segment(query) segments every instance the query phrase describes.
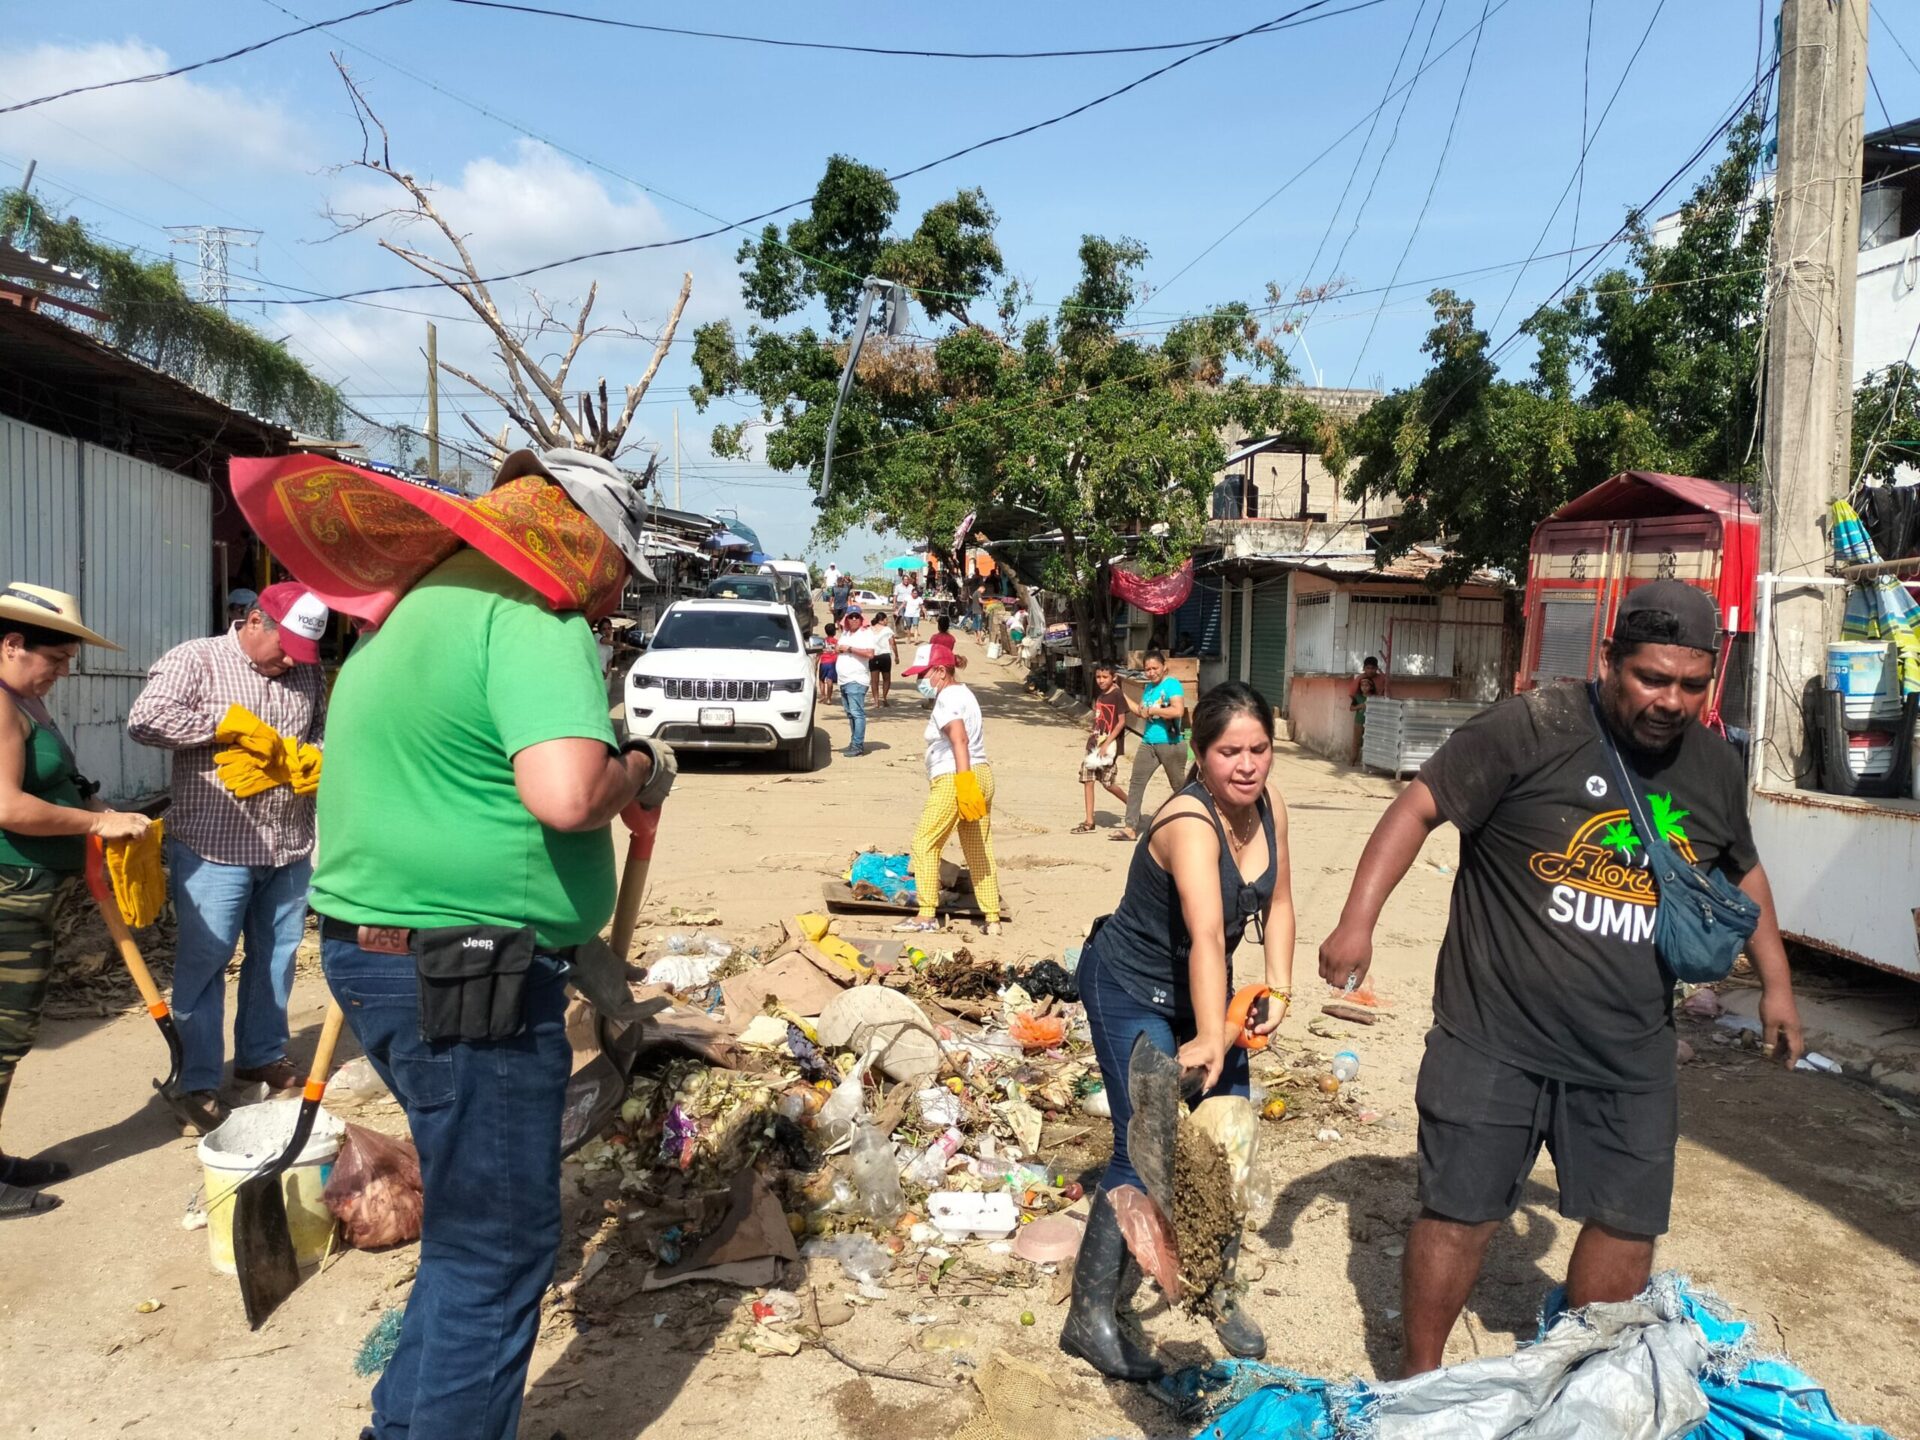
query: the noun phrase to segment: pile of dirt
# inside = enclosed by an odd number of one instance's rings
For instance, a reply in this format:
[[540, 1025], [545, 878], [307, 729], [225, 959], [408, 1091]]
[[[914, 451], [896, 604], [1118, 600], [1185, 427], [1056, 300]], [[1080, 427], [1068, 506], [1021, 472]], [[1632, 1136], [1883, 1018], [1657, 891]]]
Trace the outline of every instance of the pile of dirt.
[[1198, 1313], [1211, 1313], [1215, 1306], [1213, 1291], [1224, 1274], [1223, 1246], [1241, 1229], [1241, 1217], [1234, 1203], [1231, 1167], [1223, 1147], [1183, 1118], [1176, 1135], [1173, 1194], [1173, 1229], [1180, 1262], [1182, 1305]]
[[986, 1000], [994, 997], [1004, 982], [1001, 969], [990, 962], [974, 960], [963, 952], [952, 959], [934, 962], [926, 971], [926, 982], [937, 995], [954, 1000]]

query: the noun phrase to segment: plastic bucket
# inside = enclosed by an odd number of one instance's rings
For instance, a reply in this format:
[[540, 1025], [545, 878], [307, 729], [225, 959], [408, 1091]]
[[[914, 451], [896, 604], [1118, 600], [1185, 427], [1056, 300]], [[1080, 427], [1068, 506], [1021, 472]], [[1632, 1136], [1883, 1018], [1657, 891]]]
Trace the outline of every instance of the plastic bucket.
[[1885, 702], [1888, 697], [1886, 685], [1890, 646], [1884, 642], [1861, 642], [1841, 641], [1829, 643], [1826, 648], [1825, 687], [1843, 696], [1844, 707], [1849, 714], [1861, 713]]
[[[200, 1141], [197, 1150], [203, 1169], [210, 1259], [216, 1271], [236, 1274], [232, 1237], [233, 1193], [246, 1177], [279, 1154], [291, 1139], [301, 1102], [295, 1099], [237, 1107], [223, 1124]], [[344, 1122], [323, 1109], [317, 1114], [309, 1141], [280, 1179], [295, 1253], [302, 1267], [319, 1263], [335, 1223], [321, 1196], [344, 1138]]]

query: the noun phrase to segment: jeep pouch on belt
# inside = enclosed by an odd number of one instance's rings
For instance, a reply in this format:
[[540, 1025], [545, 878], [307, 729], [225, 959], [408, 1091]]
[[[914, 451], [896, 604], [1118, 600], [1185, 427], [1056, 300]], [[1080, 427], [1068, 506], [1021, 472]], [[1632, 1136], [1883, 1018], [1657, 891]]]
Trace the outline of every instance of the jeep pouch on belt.
[[415, 931], [410, 940], [418, 975], [421, 1032], [427, 1042], [506, 1040], [519, 1034], [523, 1027], [527, 977], [535, 951], [535, 934], [531, 927], [476, 926]]

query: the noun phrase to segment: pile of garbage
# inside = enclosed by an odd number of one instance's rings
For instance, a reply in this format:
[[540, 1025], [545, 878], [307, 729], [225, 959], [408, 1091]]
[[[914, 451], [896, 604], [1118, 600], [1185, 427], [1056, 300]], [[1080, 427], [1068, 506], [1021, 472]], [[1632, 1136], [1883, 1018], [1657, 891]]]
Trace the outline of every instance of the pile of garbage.
[[868, 1300], [908, 1275], [932, 1290], [970, 1283], [1036, 1285], [1076, 1252], [1087, 1206], [1080, 1175], [1104, 1158], [1107, 1107], [1068, 956], [1005, 969], [960, 949], [928, 951], [894, 940], [846, 936], [823, 914], [787, 919], [777, 940], [753, 946], [675, 932], [655, 939], [637, 973], [636, 997], [670, 991], [675, 1005], [644, 1027], [645, 1044], [613, 1122], [571, 1157], [613, 1224], [607, 1238], [652, 1270], [643, 1289], [697, 1278], [776, 1286], [786, 1261], [832, 1260]]

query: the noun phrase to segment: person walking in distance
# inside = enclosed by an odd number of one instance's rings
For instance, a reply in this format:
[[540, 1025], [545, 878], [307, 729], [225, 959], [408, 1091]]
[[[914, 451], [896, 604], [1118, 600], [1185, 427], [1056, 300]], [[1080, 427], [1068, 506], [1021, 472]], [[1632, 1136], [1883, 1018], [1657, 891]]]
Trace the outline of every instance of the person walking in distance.
[[928, 642], [927, 655], [903, 672], [903, 678], [918, 679], [922, 693], [934, 702], [924, 734], [929, 793], [910, 847], [919, 913], [892, 928], [912, 934], [939, 930], [940, 855], [948, 838], [957, 830], [967, 859], [972, 887], [983, 914], [982, 932], [990, 937], [1000, 933], [1000, 904], [996, 864], [991, 844], [990, 813], [996, 786], [986, 747], [983, 719], [977, 696], [958, 678], [967, 658], [956, 655], [951, 635]]
[[844, 755], [851, 759], [866, 754], [864, 745], [867, 720], [867, 699], [871, 679], [870, 664], [875, 652], [874, 642], [866, 630], [862, 610], [850, 606], [841, 616], [836, 665], [837, 682], [840, 698], [850, 725], [849, 743]]
[[891, 682], [894, 667], [898, 657], [898, 647], [896, 635], [885, 612], [876, 613], [873, 625], [867, 628], [867, 639], [873, 650], [869, 664], [873, 693], [878, 706], [890, 706]]
[[[98, 787], [79, 773], [72, 749], [47, 710], [46, 698], [70, 668], [83, 643], [115, 650], [122, 648], [85, 626], [77, 600], [70, 594], [20, 581], [0, 587], [0, 1115], [4, 1110], [15, 1072], [36, 1039], [55, 958], [54, 914], [63, 897], [81, 881], [88, 838], [138, 840], [150, 826], [147, 816], [110, 810], [96, 798]], [[0, 1153], [0, 1220], [52, 1211], [61, 1201], [41, 1189], [71, 1177], [66, 1161]]]
[[822, 648], [820, 652], [818, 666], [819, 694], [821, 699], [831, 703], [834, 699], [837, 677], [838, 638], [839, 628], [835, 623], [829, 622], [824, 627]]
[[610, 612], [630, 573], [647, 579], [641, 496], [608, 460], [579, 451], [519, 451], [505, 458], [494, 491], [516, 485], [544, 547], [589, 557], [583, 609], [559, 610], [503, 559], [463, 546], [416, 582], [343, 666], [333, 694], [327, 781], [319, 794], [323, 843], [313, 885], [326, 979], [372, 1065], [402, 1104], [419, 1156], [425, 1198], [418, 1270], [395, 1351], [373, 1390], [372, 1440], [506, 1440], [516, 1434], [529, 1364], [561, 1234], [560, 1139], [572, 1054], [563, 1019], [575, 949], [594, 942], [615, 908], [616, 876], [610, 821], [631, 806], [658, 807], [673, 781], [672, 752], [650, 740], [615, 737], [587, 616]]
[[1124, 748], [1126, 707], [1124, 694], [1117, 681], [1115, 668], [1110, 662], [1094, 666], [1096, 693], [1090, 719], [1086, 754], [1080, 768], [1085, 802], [1085, 819], [1069, 833], [1093, 833], [1095, 829], [1095, 790], [1100, 787], [1125, 804], [1130, 796], [1114, 782]]
[[1601, 659], [1598, 686], [1554, 686], [1503, 700], [1459, 727], [1382, 816], [1364, 850], [1339, 922], [1320, 948], [1320, 975], [1336, 988], [1352, 988], [1368, 975], [1380, 912], [1433, 830], [1449, 821], [1461, 832], [1461, 854], [1434, 990], [1434, 1019], [1417, 1079], [1419, 1212], [1403, 1258], [1404, 1373], [1440, 1367], [1448, 1337], [1476, 1282], [1491, 1236], [1514, 1212], [1543, 1142], [1553, 1156], [1561, 1215], [1581, 1225], [1566, 1274], [1567, 1307], [1629, 1300], [1648, 1284], [1657, 1238], [1668, 1228], [1678, 1122], [1672, 975], [1655, 945], [1657, 886], [1646, 853], [1657, 842], [1687, 865], [1720, 870], [1759, 906], [1760, 920], [1746, 944], [1760, 983], [1759, 1018], [1763, 1040], [1790, 1067], [1805, 1050], [1788, 964], [1747, 817], [1743, 761], [1727, 741], [1700, 723], [1718, 655], [1718, 610], [1705, 592], [1679, 581], [1651, 581], [1627, 592]]
[[1354, 720], [1354, 733], [1350, 763], [1358, 766], [1362, 761], [1368, 699], [1384, 694], [1382, 678], [1377, 658], [1370, 655], [1364, 658], [1362, 671], [1355, 679], [1349, 693], [1349, 708]]
[[1111, 838], [1133, 842], [1139, 837], [1147, 788], [1155, 768], [1162, 770], [1174, 792], [1183, 788], [1187, 766], [1187, 748], [1184, 740], [1185, 692], [1183, 684], [1168, 675], [1165, 652], [1154, 648], [1144, 658], [1145, 685], [1140, 700], [1125, 699], [1129, 711], [1144, 722], [1142, 742], [1135, 754], [1130, 777], [1125, 823]]
[[261, 592], [240, 622], [219, 636], [185, 642], [160, 657], [128, 714], [127, 731], [135, 742], [171, 751], [171, 808], [166, 823], [167, 867], [179, 926], [171, 1003], [182, 1046], [181, 1088], [203, 1131], [218, 1125], [228, 1112], [218, 1093], [225, 1064], [225, 976], [236, 945], [244, 941], [234, 1021], [233, 1079], [283, 1093], [299, 1089], [304, 1078], [286, 1051], [295, 955], [304, 933], [327, 697], [318, 648], [331, 617], [325, 604], [297, 582], [280, 582]]

